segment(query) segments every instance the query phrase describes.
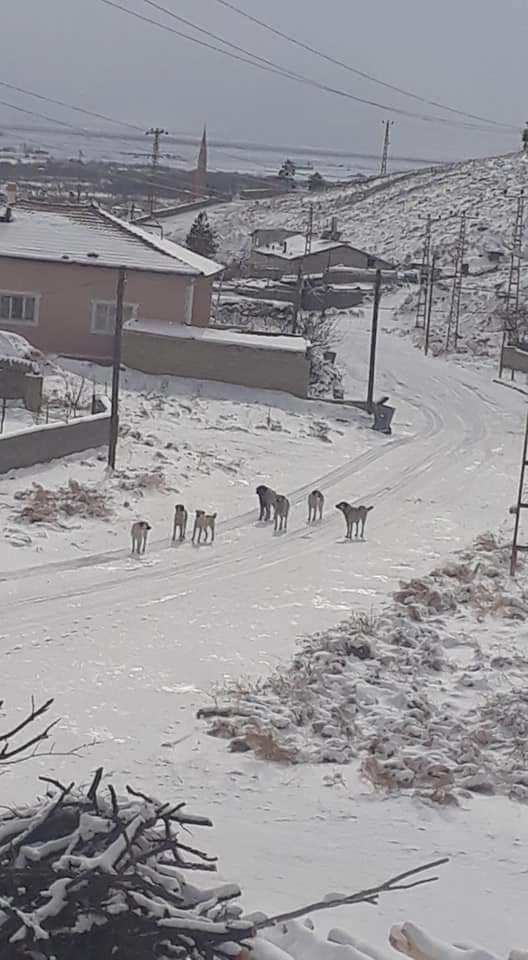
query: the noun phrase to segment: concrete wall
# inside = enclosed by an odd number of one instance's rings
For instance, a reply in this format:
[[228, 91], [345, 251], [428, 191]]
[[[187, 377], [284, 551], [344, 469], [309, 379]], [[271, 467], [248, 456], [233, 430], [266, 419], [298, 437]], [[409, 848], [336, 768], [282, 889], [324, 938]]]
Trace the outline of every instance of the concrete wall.
[[68, 423], [51, 423], [12, 433], [0, 435], [0, 474], [16, 469], [32, 466], [38, 463], [43, 463], [89, 449], [107, 445], [109, 439], [110, 405], [106, 398], [101, 398], [98, 402], [102, 411], [90, 416], [76, 418]]
[[[54, 263], [2, 257], [0, 261], [0, 291], [30, 293], [39, 296], [37, 322], [32, 324], [0, 320], [0, 328], [21, 334], [40, 350], [77, 357], [108, 361], [112, 355], [112, 335], [92, 333], [92, 301], [97, 300], [115, 301], [117, 277], [117, 270], [98, 266], [84, 266], [68, 263]], [[138, 318], [184, 323], [186, 297], [190, 283], [194, 285], [192, 322], [204, 327], [209, 324], [212, 278], [182, 276], [129, 269], [124, 301], [138, 305]]]
[[304, 353], [277, 349], [273, 347], [246, 347], [209, 341], [201, 341], [126, 330], [122, 351], [125, 365], [146, 373], [165, 376], [170, 375], [231, 383], [248, 387], [284, 391], [303, 398], [307, 394], [310, 375], [310, 360]]
[[505, 346], [502, 351], [501, 362], [501, 366], [502, 368], [520, 372], [528, 373], [528, 352], [519, 349], [519, 348], [512, 346]]

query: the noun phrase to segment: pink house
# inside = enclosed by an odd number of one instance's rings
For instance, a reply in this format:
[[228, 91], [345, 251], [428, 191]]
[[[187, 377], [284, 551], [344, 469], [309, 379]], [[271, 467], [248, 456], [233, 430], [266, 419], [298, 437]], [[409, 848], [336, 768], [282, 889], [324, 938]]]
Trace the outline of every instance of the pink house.
[[19, 204], [0, 212], [0, 329], [20, 333], [40, 350], [80, 358], [107, 361], [111, 359], [118, 268], [126, 269], [125, 319], [203, 328], [209, 326], [213, 279], [223, 270], [222, 266], [169, 241], [161, 239], [116, 217], [95, 205], [54, 206], [37, 203], [33, 206]]

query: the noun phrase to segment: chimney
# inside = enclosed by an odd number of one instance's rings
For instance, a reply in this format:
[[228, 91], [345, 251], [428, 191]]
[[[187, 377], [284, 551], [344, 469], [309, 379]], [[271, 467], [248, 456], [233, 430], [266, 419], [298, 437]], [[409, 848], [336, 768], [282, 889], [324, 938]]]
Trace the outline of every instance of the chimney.
[[14, 206], [16, 202], [16, 196], [17, 192], [16, 183], [11, 182], [6, 185], [7, 206], [10, 207]]
[[287, 242], [288, 241], [284, 240], [282, 246], [282, 251], [285, 255], [287, 252]]

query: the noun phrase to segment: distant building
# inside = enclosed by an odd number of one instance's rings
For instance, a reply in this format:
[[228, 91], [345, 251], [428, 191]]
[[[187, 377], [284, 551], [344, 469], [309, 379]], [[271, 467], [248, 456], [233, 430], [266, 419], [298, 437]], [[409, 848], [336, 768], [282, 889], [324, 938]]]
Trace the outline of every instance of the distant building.
[[197, 167], [193, 173], [192, 188], [194, 193], [199, 196], [207, 194], [207, 138], [206, 129], [204, 125], [203, 133], [198, 156]]
[[394, 266], [387, 261], [365, 251], [355, 248], [345, 241], [328, 239], [312, 239], [310, 253], [305, 254], [306, 240], [304, 234], [297, 233], [267, 245], [253, 246], [251, 257], [252, 266], [258, 268], [280, 270], [284, 273], [295, 273], [301, 264], [304, 273], [322, 273], [334, 266], [344, 266], [368, 269], [390, 269]]

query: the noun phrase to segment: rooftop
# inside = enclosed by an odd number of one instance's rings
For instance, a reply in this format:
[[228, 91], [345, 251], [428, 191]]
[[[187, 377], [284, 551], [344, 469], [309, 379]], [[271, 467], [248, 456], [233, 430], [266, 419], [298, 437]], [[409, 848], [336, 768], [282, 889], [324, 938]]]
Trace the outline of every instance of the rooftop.
[[257, 348], [299, 353], [305, 354], [310, 345], [308, 340], [300, 336], [259, 334], [231, 329], [224, 329], [177, 324], [166, 321], [140, 319], [128, 321], [125, 325], [126, 331], [180, 339], [191, 339], [202, 342], [212, 342], [235, 346]]
[[[282, 241], [259, 247], [255, 252], [263, 255], [280, 257], [282, 259], [296, 259], [304, 256], [305, 252], [306, 238], [304, 234], [295, 234]], [[336, 249], [350, 245], [344, 241], [332, 240], [313, 239], [311, 245], [311, 254], [321, 253]]]
[[12, 209], [12, 219], [8, 222], [0, 221], [0, 256], [55, 262], [69, 262], [77, 264], [149, 271], [192, 276], [213, 276], [224, 269], [221, 265], [203, 257], [172, 241], [157, 238], [139, 227], [123, 221], [94, 204], [89, 206], [75, 205], [54, 206], [36, 204], [32, 207], [17, 205]]

